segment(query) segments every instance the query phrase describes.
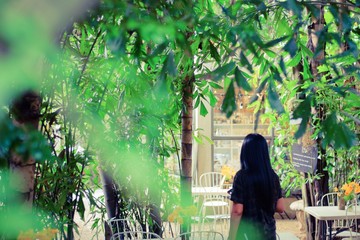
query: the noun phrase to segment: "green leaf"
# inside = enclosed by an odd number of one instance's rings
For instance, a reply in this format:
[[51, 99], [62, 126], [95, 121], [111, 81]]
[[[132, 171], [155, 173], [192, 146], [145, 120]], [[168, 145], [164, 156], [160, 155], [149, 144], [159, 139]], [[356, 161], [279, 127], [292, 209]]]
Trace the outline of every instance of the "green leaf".
[[211, 144], [215, 144], [214, 143], [208, 136], [204, 135], [202, 135], [203, 139], [204, 137], [206, 141]]
[[210, 103], [211, 107], [215, 107], [216, 103], [217, 103], [217, 99], [212, 91], [209, 91], [208, 97], [209, 95]]
[[242, 73], [242, 72], [237, 66], [235, 69], [235, 80], [237, 84], [237, 86], [242, 88], [243, 89], [248, 92], [252, 91], [252, 89], [250, 85], [247, 80]]
[[351, 131], [347, 125], [343, 123], [339, 123], [337, 126], [337, 131], [336, 137], [334, 140], [335, 144], [335, 148], [338, 149], [343, 147], [347, 149], [349, 149], [354, 146], [358, 146], [358, 142], [356, 134], [352, 131]]
[[295, 56], [297, 51], [297, 47], [296, 42], [294, 38], [291, 38], [286, 44], [283, 48], [285, 51], [289, 52], [290, 56], [293, 57]]
[[270, 72], [271, 70], [274, 79], [280, 83], [281, 83], [283, 82], [279, 72], [277, 68], [275, 68], [272, 64], [270, 67]]
[[310, 71], [310, 69], [308, 61], [305, 57], [303, 60], [303, 76], [304, 80], [308, 80], [311, 79], [312, 75]]
[[311, 58], [313, 57], [313, 53], [309, 48], [304, 45], [305, 44], [300, 43], [300, 47], [303, 58], [309, 57]]
[[166, 62], [166, 67], [167, 71], [171, 77], [172, 75], [174, 78], [177, 74], [177, 69], [174, 58], [174, 53], [171, 51], [170, 51], [167, 57]]
[[265, 48], [269, 48], [274, 46], [279, 43], [283, 41], [287, 38], [288, 38], [288, 36], [284, 36], [279, 38], [278, 38], [270, 41], [265, 44], [264, 47]]
[[197, 108], [199, 106], [200, 102], [200, 97], [198, 96], [197, 95], [196, 100], [194, 106], [194, 108]]
[[241, 51], [240, 56], [240, 62], [242, 66], [246, 66], [248, 70], [252, 73], [254, 72], [252, 66], [249, 62], [247, 58], [244, 54], [243, 51]]
[[287, 73], [283, 58], [282, 55], [280, 58], [279, 65], [284, 75], [287, 76]]
[[205, 106], [203, 102], [201, 102], [200, 105], [200, 115], [202, 116], [206, 116], [208, 113], [208, 111]]
[[301, 121], [300, 125], [297, 131], [295, 132], [294, 137], [297, 139], [301, 138], [305, 133], [306, 131], [307, 126], [309, 119], [310, 118], [303, 118]]
[[279, 101], [279, 96], [276, 91], [275, 88], [275, 87], [271, 80], [270, 83], [268, 90], [268, 99], [271, 107], [274, 109], [280, 114], [284, 113], [285, 111], [280, 100]]
[[[292, 29], [290, 28], [288, 20], [284, 17], [280, 18], [279, 16], [280, 20], [279, 19], [278, 23], [277, 27], [275, 31], [276, 31], [276, 35], [278, 36], [282, 36], [287, 35], [291, 32], [292, 32]], [[288, 37], [290, 36], [286, 36]]]
[[203, 95], [207, 95], [209, 91], [209, 85], [207, 85], [204, 89], [203, 87], [202, 93]]
[[213, 79], [214, 81], [218, 81], [222, 79], [224, 79], [222, 78], [228, 74], [228, 73], [234, 69], [235, 65], [235, 63], [233, 62], [231, 62], [229, 63], [217, 68], [213, 73]]
[[262, 61], [259, 72], [259, 75], [262, 76], [267, 69], [268, 67], [268, 62], [266, 61]]
[[326, 144], [334, 144], [335, 149], [344, 148], [348, 149], [352, 147], [357, 145], [357, 139], [356, 134], [351, 131], [343, 122], [339, 122], [337, 121], [337, 117], [335, 112], [332, 112], [324, 121], [322, 125], [323, 130], [324, 134], [324, 138], [323, 143]]
[[220, 57], [219, 53], [218, 53], [216, 48], [215, 47], [211, 42], [212, 41], [209, 41], [210, 51], [211, 56], [215, 59], [218, 64], [220, 64]]
[[202, 139], [198, 137], [194, 134], [193, 133], [193, 137], [195, 141], [199, 144], [202, 144], [203, 143]]
[[84, 221], [84, 218], [85, 208], [82, 195], [80, 195], [77, 207], [77, 210], [79, 214], [81, 219]]
[[300, 138], [306, 131], [307, 125], [311, 115], [311, 107], [312, 95], [308, 95], [296, 108], [293, 113], [293, 119], [296, 119], [301, 118], [302, 120], [298, 129], [294, 136], [295, 136], [296, 139]]
[[295, 57], [290, 60], [287, 64], [288, 67], [294, 67], [298, 65], [301, 60], [301, 54], [302, 56], [301, 52], [298, 52], [295, 56]]
[[229, 118], [236, 109], [237, 108], [236, 105], [235, 92], [233, 83], [231, 83], [228, 88], [226, 92], [225, 97], [222, 104], [221, 109], [221, 111], [225, 113], [227, 118]]
[[329, 71], [329, 69], [327, 65], [321, 65], [319, 66], [318, 67], [318, 73], [330, 72]]
[[303, 118], [309, 118], [311, 115], [311, 107], [312, 95], [308, 95], [304, 100], [300, 102], [300, 103], [296, 108], [293, 113], [293, 117], [294, 119]]
[[160, 44], [154, 49], [155, 50], [151, 53], [150, 57], [154, 57], [160, 54], [161, 53], [167, 48], [168, 44], [169, 43], [165, 42]]
[[224, 88], [220, 85], [214, 82], [210, 81], [209, 84], [212, 88], [218, 89], [222, 89]]
[[271, 58], [276, 58], [277, 54], [274, 52], [268, 49], [264, 50], [267, 55]]

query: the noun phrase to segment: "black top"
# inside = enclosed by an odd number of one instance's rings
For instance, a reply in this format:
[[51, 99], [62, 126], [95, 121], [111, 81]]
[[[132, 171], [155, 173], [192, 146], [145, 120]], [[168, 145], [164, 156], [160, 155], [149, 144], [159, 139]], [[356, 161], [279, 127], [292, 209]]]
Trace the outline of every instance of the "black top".
[[276, 206], [277, 200], [282, 197], [282, 193], [278, 176], [274, 173], [273, 179], [274, 179], [273, 199], [274, 205], [270, 212], [268, 212], [262, 209], [257, 202], [255, 193], [256, 189], [247, 181], [247, 173], [243, 170], [239, 170], [235, 176], [234, 180], [233, 187], [230, 199], [234, 202], [238, 203], [243, 204], [243, 213], [238, 230], [237, 235], [238, 240], [246, 239], [251, 240], [263, 240], [261, 239], [271, 240], [276, 239], [276, 225], [274, 217]]

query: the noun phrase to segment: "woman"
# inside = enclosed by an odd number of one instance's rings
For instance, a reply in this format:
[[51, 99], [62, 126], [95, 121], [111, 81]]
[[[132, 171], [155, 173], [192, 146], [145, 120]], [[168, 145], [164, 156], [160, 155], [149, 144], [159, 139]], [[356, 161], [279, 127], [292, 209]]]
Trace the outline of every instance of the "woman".
[[271, 166], [267, 143], [264, 137], [259, 134], [248, 134], [244, 140], [241, 150], [240, 158], [241, 168], [235, 176], [233, 186], [232, 193], [230, 198], [233, 202], [231, 213], [229, 240], [239, 240], [243, 239], [254, 240], [276, 240], [276, 228], [274, 216], [275, 212], [284, 212], [284, 200], [282, 197], [279, 179]]

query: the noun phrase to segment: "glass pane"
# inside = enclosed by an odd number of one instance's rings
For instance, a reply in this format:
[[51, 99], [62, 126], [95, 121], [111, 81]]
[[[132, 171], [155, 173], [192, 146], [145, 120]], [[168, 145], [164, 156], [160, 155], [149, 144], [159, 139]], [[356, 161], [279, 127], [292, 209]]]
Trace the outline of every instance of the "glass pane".
[[[251, 97], [251, 93], [246, 93], [240, 90], [241, 89], [236, 89], [236, 99], [237, 109], [230, 118], [226, 118], [225, 114], [221, 112], [221, 106], [225, 95], [223, 90], [216, 90], [215, 94], [218, 100], [218, 101], [213, 111], [213, 122], [214, 126], [213, 131], [213, 135], [217, 137], [226, 136], [246, 136], [247, 134], [255, 132], [254, 128], [255, 126], [255, 116], [252, 109], [248, 109], [248, 105]], [[256, 132], [257, 132], [265, 136], [270, 136], [271, 134], [268, 128], [269, 127], [268, 122], [263, 123], [260, 118], [258, 125]]]
[[222, 167], [226, 165], [227, 166], [237, 171], [240, 169], [240, 149], [243, 141], [241, 140], [214, 140], [214, 171], [219, 172], [221, 172]]

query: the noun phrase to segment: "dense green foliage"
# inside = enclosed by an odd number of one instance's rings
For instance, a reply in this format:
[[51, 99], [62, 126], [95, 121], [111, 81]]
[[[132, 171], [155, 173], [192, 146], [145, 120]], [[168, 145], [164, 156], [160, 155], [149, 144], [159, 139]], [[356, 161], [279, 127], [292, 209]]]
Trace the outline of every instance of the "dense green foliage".
[[[216, 101], [213, 91], [223, 86], [227, 91], [221, 108], [228, 117], [236, 110], [235, 87], [253, 93], [251, 105], [260, 121], [269, 118], [277, 136], [272, 149], [273, 165], [278, 169], [287, 191], [298, 187], [306, 180], [312, 181], [323, 176], [317, 174], [304, 180], [286, 159], [291, 151], [291, 144], [304, 135], [308, 126], [314, 130], [311, 139], [319, 140], [326, 153], [327, 170], [333, 185], [337, 186], [349, 179], [359, 178], [359, 97], [358, 86], [360, 74], [359, 65], [360, 30], [358, 2], [324, 2], [326, 26], [315, 34], [319, 42], [315, 48], [309, 44], [308, 30], [313, 18], [319, 18], [318, 2], [276, 1], [122, 1], [104, 0], [96, 4], [77, 20], [68, 24], [68, 17], [80, 15], [74, 3], [65, 2], [57, 7], [43, 3], [43, 11], [33, 8], [21, 16], [22, 8], [8, 1], [0, 2], [0, 75], [0, 103], [5, 106], [19, 92], [30, 87], [41, 90], [44, 100], [42, 114], [41, 131], [49, 143], [51, 154], [45, 155], [43, 148], [36, 145], [15, 152], [28, 151], [39, 158], [35, 205], [41, 212], [34, 214], [42, 216], [44, 225], [58, 228], [63, 236], [71, 239], [74, 215], [76, 210], [84, 217], [86, 198], [92, 203], [94, 212], [100, 211], [102, 217], [93, 225], [101, 226], [100, 222], [106, 218], [103, 203], [93, 196], [93, 191], [102, 187], [98, 172], [100, 168], [110, 172], [116, 181], [120, 208], [119, 217], [134, 215], [144, 223], [149, 221], [149, 209], [143, 206], [159, 205], [164, 220], [178, 202], [178, 182], [167, 169], [167, 162], [179, 153], [180, 115], [183, 107], [182, 94], [183, 80], [194, 74], [194, 105], [204, 116], [209, 112], [204, 103], [209, 102], [212, 108]], [[2, 126], [0, 145], [2, 170], [0, 196], [4, 194], [7, 154], [12, 141], [16, 142], [19, 133]], [[318, 58], [323, 48], [326, 53], [314, 75], [312, 60]], [[48, 22], [42, 12], [53, 14], [53, 21]], [[289, 125], [292, 118], [301, 119], [300, 125]], [[292, 72], [298, 65], [303, 66], [298, 76]], [[323, 113], [321, 119], [313, 112], [320, 109]], [[54, 34], [60, 39], [54, 46], [52, 39]], [[67, 29], [59, 34], [58, 27]], [[181, 164], [178, 156], [176, 165]]]

